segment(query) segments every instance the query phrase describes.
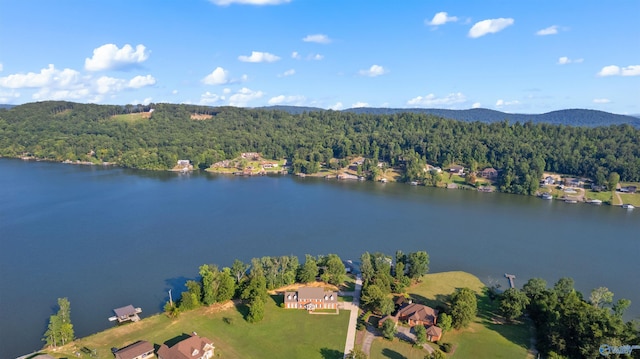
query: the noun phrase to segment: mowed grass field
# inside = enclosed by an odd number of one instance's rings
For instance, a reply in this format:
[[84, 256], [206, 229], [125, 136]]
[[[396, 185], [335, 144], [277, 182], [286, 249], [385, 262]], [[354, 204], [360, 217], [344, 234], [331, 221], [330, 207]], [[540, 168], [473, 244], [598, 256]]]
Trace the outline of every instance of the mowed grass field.
[[[467, 287], [476, 292], [478, 300], [478, 315], [475, 320], [468, 328], [457, 331], [453, 330], [444, 334], [441, 342], [447, 342], [452, 344], [454, 348], [453, 353], [446, 354], [448, 358], [507, 358], [511, 359], [526, 358], [531, 335], [529, 326], [524, 323], [514, 324], [500, 324], [499, 317], [497, 313], [498, 303], [484, 294], [484, 285], [477, 277], [465, 272], [444, 272], [425, 275], [422, 282], [409, 288], [408, 292], [415, 301], [434, 307], [441, 306], [447, 306], [447, 297], [458, 288]], [[422, 358], [426, 355], [426, 351], [413, 348], [410, 344], [401, 342], [397, 339], [392, 342], [377, 338], [374, 342], [371, 349], [371, 359], [384, 358]]]
[[[349, 319], [349, 311], [341, 311], [339, 315], [312, 315], [303, 310], [285, 310], [278, 306], [282, 300], [281, 296], [272, 296], [265, 306], [265, 316], [263, 321], [251, 325], [243, 319], [248, 309], [244, 305], [235, 306], [227, 303], [226, 308], [206, 307], [183, 313], [176, 319], [170, 319], [162, 314], [156, 315], [137, 322], [117, 327], [77, 340], [57, 351], [48, 352], [58, 358], [64, 357], [76, 358], [75, 353], [84, 347], [97, 350], [97, 358], [112, 359], [111, 347], [122, 347], [138, 340], [146, 340], [155, 344], [157, 349], [161, 344], [194, 331], [199, 335], [211, 339], [215, 345], [215, 357], [227, 358], [342, 358]], [[80, 358], [92, 358], [81, 352]]]

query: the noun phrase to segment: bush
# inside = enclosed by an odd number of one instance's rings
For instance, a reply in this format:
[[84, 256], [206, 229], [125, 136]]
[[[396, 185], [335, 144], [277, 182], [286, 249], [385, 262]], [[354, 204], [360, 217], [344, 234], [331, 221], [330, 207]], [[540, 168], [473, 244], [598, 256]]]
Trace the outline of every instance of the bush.
[[442, 343], [440, 346], [440, 348], [443, 352], [448, 353], [451, 351], [452, 345], [451, 343]]

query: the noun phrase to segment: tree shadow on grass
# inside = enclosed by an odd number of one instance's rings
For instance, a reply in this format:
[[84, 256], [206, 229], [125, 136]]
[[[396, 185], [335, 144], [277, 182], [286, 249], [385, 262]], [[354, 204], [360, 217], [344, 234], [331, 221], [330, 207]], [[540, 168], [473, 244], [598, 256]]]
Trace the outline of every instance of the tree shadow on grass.
[[477, 295], [478, 309], [478, 316], [482, 324], [488, 329], [494, 331], [505, 338], [509, 341], [523, 348], [528, 348], [530, 344], [530, 333], [529, 329], [530, 323], [521, 321], [516, 323], [505, 322], [499, 312], [499, 300], [497, 299], [492, 300], [489, 295], [487, 288], [482, 295]]
[[338, 350], [326, 348], [320, 348], [320, 353], [323, 359], [341, 359], [344, 357], [344, 353]]
[[394, 359], [406, 359], [406, 357], [395, 351], [387, 348], [386, 348], [382, 350], [382, 355], [387, 358]]
[[241, 303], [235, 306], [235, 307], [238, 312], [242, 315], [243, 319], [247, 319], [249, 313], [249, 309], [248, 305], [244, 303]]
[[280, 307], [284, 302], [284, 295], [280, 294], [276, 294], [274, 295], [270, 295], [271, 299], [273, 300], [276, 305], [276, 306]]
[[435, 309], [439, 309], [439, 312], [448, 307], [449, 295], [437, 294], [434, 299], [430, 299], [420, 295], [416, 294], [409, 294], [414, 303], [419, 303], [431, 307]]

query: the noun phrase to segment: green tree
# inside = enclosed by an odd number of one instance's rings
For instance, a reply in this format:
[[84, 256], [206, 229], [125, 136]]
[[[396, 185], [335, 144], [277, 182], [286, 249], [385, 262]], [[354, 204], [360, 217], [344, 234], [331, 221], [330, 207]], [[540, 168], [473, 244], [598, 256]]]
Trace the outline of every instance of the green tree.
[[392, 320], [387, 320], [383, 322], [382, 329], [382, 333], [383, 337], [389, 340], [393, 340], [394, 337], [397, 332], [396, 325], [396, 323]]
[[57, 314], [50, 316], [49, 323], [45, 332], [43, 339], [47, 344], [49, 346], [57, 347], [58, 346], [64, 345], [74, 340], [74, 331], [70, 316], [70, 301], [66, 298], [58, 298], [57, 302], [59, 308]]
[[171, 318], [175, 318], [178, 317], [180, 312], [178, 306], [174, 303], [166, 302], [164, 306], [164, 312], [167, 316]]
[[363, 282], [363, 285], [365, 285], [371, 281], [372, 281], [374, 276], [375, 272], [371, 259], [371, 255], [367, 252], [366, 252], [361, 255], [361, 259], [360, 270]]
[[232, 274], [236, 280], [236, 284], [240, 284], [242, 280], [246, 275], [248, 268], [249, 270], [249, 265], [244, 263], [241, 261], [237, 259], [235, 259], [230, 269]]
[[416, 337], [415, 342], [416, 345], [420, 346], [426, 343], [427, 340], [426, 329], [423, 325], [417, 325], [413, 327], [415, 334]]
[[249, 311], [247, 317], [247, 321], [251, 323], [255, 323], [263, 320], [264, 316], [264, 301], [259, 298], [256, 298], [250, 302], [248, 306], [249, 306]]
[[593, 289], [590, 296], [590, 302], [594, 307], [599, 308], [612, 303], [614, 295], [608, 288], [604, 287], [598, 287], [600, 288]]
[[613, 192], [614, 191], [615, 191], [617, 186], [620, 181], [620, 175], [616, 172], [611, 172], [608, 177], [607, 182], [608, 189]]
[[225, 302], [232, 299], [234, 295], [236, 287], [235, 279], [232, 274], [230, 268], [225, 267], [222, 272], [219, 272], [218, 279], [219, 283], [216, 298], [217, 302]]
[[452, 326], [452, 317], [446, 313], [442, 313], [438, 316], [437, 325], [437, 326], [441, 328], [443, 333], [447, 332], [447, 331], [451, 330]]
[[547, 283], [544, 279], [540, 278], [531, 278], [524, 284], [522, 289], [526, 296], [532, 299], [540, 297], [547, 288]]
[[408, 262], [409, 266], [408, 275], [411, 279], [418, 281], [422, 276], [428, 273], [429, 269], [429, 257], [426, 251], [419, 251], [417, 252], [413, 252], [408, 255]]
[[352, 349], [345, 357], [345, 359], [368, 359], [368, 357], [361, 349], [356, 347], [357, 348]]
[[508, 288], [501, 296], [500, 305], [499, 307], [502, 314], [507, 320], [512, 321], [518, 318], [523, 314], [524, 310], [529, 303], [529, 299], [526, 294], [516, 288]]
[[571, 278], [567, 277], [563, 277], [558, 280], [554, 285], [553, 291], [557, 294], [558, 298], [564, 298], [571, 293], [575, 291], [574, 288], [574, 280]]
[[298, 282], [303, 283], [308, 283], [316, 281], [317, 276], [319, 271], [318, 267], [317, 262], [313, 256], [306, 254], [305, 257], [305, 263], [300, 269], [298, 273]]
[[450, 297], [452, 323], [455, 329], [460, 329], [466, 327], [472, 322], [477, 314], [477, 301], [475, 293], [471, 289], [464, 287], [466, 288], [458, 288]]
[[217, 268], [212, 265], [206, 265], [206, 264], [199, 267], [199, 273], [201, 277], [201, 281], [203, 294], [202, 302], [206, 305], [210, 305], [216, 302], [214, 283], [217, 270]]
[[329, 284], [338, 285], [342, 284], [345, 280], [346, 274], [346, 269], [340, 257], [335, 254], [330, 254], [324, 258], [324, 262], [325, 270], [323, 274], [327, 275], [326, 279]]
[[445, 354], [441, 351], [437, 349], [435, 349], [434, 352], [425, 356], [425, 359], [446, 359], [446, 358]]

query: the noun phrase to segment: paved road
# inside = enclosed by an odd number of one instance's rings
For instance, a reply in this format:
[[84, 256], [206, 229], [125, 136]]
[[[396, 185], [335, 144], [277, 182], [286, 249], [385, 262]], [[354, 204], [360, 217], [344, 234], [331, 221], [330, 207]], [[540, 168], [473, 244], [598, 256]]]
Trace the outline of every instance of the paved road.
[[344, 357], [354, 349], [355, 343], [356, 332], [359, 304], [360, 297], [362, 284], [362, 280], [360, 275], [356, 275], [356, 281], [355, 290], [353, 294], [353, 302], [343, 302], [343, 309], [351, 310], [349, 323], [347, 336], [345, 346], [344, 353]]

